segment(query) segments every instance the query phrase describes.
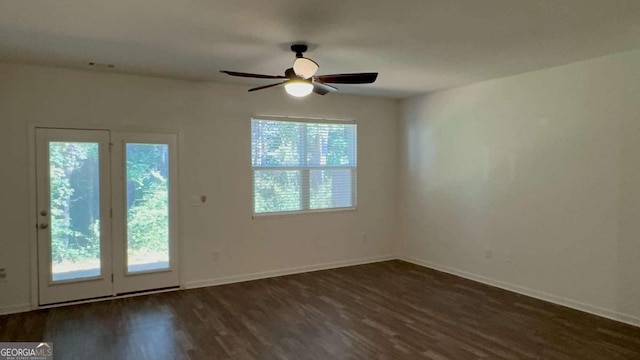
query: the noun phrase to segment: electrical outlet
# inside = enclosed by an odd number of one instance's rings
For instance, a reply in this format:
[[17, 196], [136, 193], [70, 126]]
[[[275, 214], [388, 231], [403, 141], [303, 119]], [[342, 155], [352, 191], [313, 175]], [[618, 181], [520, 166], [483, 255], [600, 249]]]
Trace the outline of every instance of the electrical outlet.
[[220, 253], [218, 251], [214, 251], [212, 254], [212, 260], [214, 261], [218, 261], [220, 256]]
[[7, 272], [6, 268], [0, 268], [0, 284], [6, 284], [7, 282]]
[[512, 257], [510, 252], [508, 250], [505, 255], [505, 261], [507, 264], [511, 264], [512, 262]]
[[485, 251], [485, 258], [487, 259], [491, 259], [493, 254], [492, 253], [492, 249], [490, 248], [486, 248]]
[[362, 241], [364, 244], [368, 243], [368, 238], [366, 234], [364, 236], [363, 234]]

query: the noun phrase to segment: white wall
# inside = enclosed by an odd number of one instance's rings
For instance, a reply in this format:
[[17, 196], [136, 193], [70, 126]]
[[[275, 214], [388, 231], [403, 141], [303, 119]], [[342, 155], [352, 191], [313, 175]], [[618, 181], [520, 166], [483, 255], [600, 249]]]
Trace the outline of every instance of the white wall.
[[[400, 252], [408, 259], [459, 274], [640, 325], [640, 51], [634, 51], [412, 98], [402, 102], [403, 117], [400, 133], [400, 196], [398, 217], [403, 240]], [[484, 258], [487, 247], [493, 251], [492, 259]]]
[[[29, 235], [33, 225], [29, 223], [28, 124], [149, 130], [175, 129], [183, 132], [180, 179], [181, 183], [182, 281], [188, 285], [202, 285], [228, 277], [321, 264], [374, 258], [391, 254], [395, 214], [395, 167], [397, 156], [397, 126], [399, 106], [396, 100], [335, 94], [294, 99], [275, 89], [249, 94], [246, 86], [212, 84], [31, 66], [0, 64], [0, 163], [3, 169], [0, 181], [0, 267], [7, 267], [8, 283], [0, 288], [0, 312], [19, 309], [30, 302], [30, 271], [36, 264], [30, 264]], [[352, 211], [252, 220], [250, 149], [250, 119], [253, 114], [289, 115], [356, 119], [358, 126], [358, 211]], [[190, 195], [206, 194], [210, 200], [202, 207], [191, 207], [188, 202]], [[220, 261], [212, 261], [213, 251], [220, 251]], [[362, 242], [366, 233], [369, 242]]]

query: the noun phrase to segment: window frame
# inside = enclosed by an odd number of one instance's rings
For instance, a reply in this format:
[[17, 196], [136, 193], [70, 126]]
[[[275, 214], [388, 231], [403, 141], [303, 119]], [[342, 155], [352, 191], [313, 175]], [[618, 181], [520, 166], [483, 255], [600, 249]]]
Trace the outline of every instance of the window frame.
[[[254, 120], [315, 124], [346, 125], [354, 125], [354, 137], [355, 143], [353, 147], [353, 153], [355, 165], [348, 166], [326, 165], [290, 166], [261, 166], [257, 167], [253, 165], [253, 161], [250, 161], [251, 173], [251, 185], [252, 219], [260, 218], [293, 216], [307, 214], [349, 211], [357, 211], [357, 184], [358, 154], [358, 137], [357, 124], [355, 120], [345, 119], [317, 118], [264, 115], [255, 115], [250, 118], [252, 124]], [[301, 183], [300, 190], [300, 210], [256, 213], [255, 204], [255, 172], [260, 170], [265, 171], [271, 170], [292, 171], [300, 171], [300, 179]], [[310, 200], [311, 196], [310, 181], [310, 170], [332, 170], [330, 169], [350, 170], [351, 174], [351, 206], [347, 207], [340, 207], [317, 209], [310, 209]], [[305, 141], [301, 144], [303, 149], [301, 157], [307, 158], [306, 127], [304, 127], [304, 133], [299, 136]], [[253, 155], [253, 143], [249, 148], [251, 158]]]

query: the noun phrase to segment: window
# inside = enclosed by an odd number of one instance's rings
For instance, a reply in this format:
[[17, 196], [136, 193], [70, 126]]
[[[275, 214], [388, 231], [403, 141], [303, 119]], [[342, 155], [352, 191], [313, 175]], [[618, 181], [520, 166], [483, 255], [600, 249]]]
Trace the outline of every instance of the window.
[[319, 123], [315, 122], [252, 119], [252, 126], [253, 209], [255, 215], [282, 213], [320, 211], [330, 209], [344, 209], [355, 208], [356, 200], [356, 125], [352, 123], [334, 122]]

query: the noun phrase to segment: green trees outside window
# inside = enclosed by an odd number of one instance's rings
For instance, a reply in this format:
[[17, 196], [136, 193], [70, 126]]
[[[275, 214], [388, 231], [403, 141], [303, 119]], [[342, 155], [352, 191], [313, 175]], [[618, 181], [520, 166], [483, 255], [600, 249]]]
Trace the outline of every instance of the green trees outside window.
[[167, 267], [169, 259], [169, 149], [167, 144], [134, 144], [130, 143], [126, 145], [127, 219], [127, 260], [129, 271], [134, 271], [135, 265], [155, 263], [166, 263], [162, 267]]
[[81, 269], [99, 269], [92, 276], [98, 275], [100, 266], [100, 238], [99, 147], [98, 143], [57, 142], [50, 142], [49, 147], [50, 204], [51, 254], [54, 277], [58, 273]]
[[[49, 142], [51, 250], [52, 266], [55, 280], [57, 274], [73, 271], [92, 269], [97, 270], [91, 276], [99, 275], [100, 263], [100, 151], [98, 143], [64, 142]], [[168, 189], [169, 168], [168, 146], [164, 144], [126, 144], [127, 232], [128, 253], [129, 263], [149, 262], [150, 253], [154, 262], [168, 261], [169, 202]]]

